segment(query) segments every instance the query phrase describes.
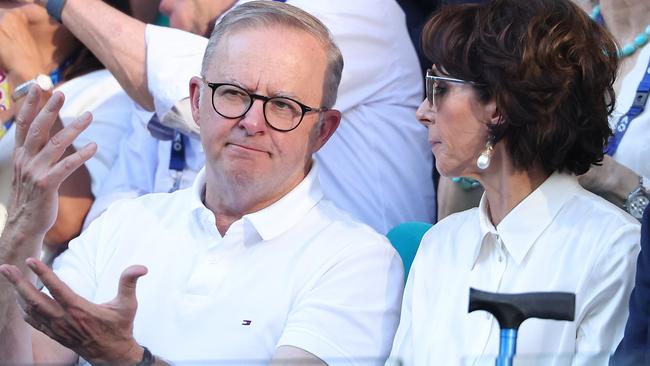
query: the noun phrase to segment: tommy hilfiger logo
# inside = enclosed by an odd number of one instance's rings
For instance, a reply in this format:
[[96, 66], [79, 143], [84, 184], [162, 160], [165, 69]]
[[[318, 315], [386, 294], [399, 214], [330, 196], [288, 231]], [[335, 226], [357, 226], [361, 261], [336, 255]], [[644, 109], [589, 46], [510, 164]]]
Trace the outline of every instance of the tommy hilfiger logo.
[[247, 326], [248, 326], [253, 322], [250, 320], [242, 320], [242, 325]]

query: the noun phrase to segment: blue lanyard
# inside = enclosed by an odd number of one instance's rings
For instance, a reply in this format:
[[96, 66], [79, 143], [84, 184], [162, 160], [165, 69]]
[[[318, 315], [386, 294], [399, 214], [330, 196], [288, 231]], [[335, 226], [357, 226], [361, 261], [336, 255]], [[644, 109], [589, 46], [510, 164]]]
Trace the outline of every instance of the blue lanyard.
[[612, 157], [616, 152], [620, 143], [633, 120], [644, 111], [650, 90], [650, 59], [643, 77], [637, 88], [635, 96], [632, 105], [625, 115], [620, 118], [617, 123], [614, 130], [614, 135], [610, 137], [605, 152]]
[[180, 187], [182, 175], [185, 168], [185, 150], [184, 135], [176, 130], [171, 145], [171, 152], [169, 168], [170, 172], [173, 172], [173, 176], [174, 180], [173, 185], [169, 192], [177, 191]]

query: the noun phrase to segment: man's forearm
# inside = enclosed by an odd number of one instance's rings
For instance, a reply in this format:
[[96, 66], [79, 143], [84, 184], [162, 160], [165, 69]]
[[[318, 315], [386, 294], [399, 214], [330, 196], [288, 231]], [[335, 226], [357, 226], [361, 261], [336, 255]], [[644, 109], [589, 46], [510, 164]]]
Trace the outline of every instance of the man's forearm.
[[[22, 318], [17, 304], [14, 290], [10, 283], [2, 276], [0, 276], [0, 340], [0, 364], [18, 363], [23, 364], [33, 363], [33, 356], [31, 342], [31, 330]], [[37, 241], [43, 239], [29, 238], [24, 235], [13, 230], [9, 221], [5, 230], [0, 237], [0, 264], [13, 264], [22, 269], [26, 268], [24, 260], [29, 257], [37, 256], [40, 246]], [[35, 280], [33, 273], [30, 277]], [[32, 273], [28, 270], [23, 273]]]
[[63, 24], [98, 58], [115, 77], [128, 95], [144, 108], [148, 110], [153, 110], [153, 99], [147, 88], [146, 61], [145, 24], [121, 12], [98, 0], [67, 0], [62, 13]]

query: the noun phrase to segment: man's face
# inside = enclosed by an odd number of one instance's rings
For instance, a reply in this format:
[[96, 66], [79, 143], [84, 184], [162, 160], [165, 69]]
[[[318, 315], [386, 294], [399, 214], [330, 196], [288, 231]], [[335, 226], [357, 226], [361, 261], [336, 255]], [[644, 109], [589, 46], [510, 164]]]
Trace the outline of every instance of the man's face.
[[161, 0], [159, 7], [160, 12], [169, 18], [171, 27], [179, 29], [203, 36], [209, 36], [208, 32], [212, 29], [215, 19], [234, 4], [235, 0]]
[[[263, 101], [255, 100], [249, 111], [242, 117], [235, 119], [224, 118], [215, 112], [212, 103], [212, 90], [201, 80], [196, 78], [191, 81], [193, 116], [201, 128], [201, 137], [205, 152], [207, 174], [221, 187], [247, 187], [250, 195], [256, 196], [259, 202], [273, 202], [290, 190], [302, 180], [309, 168], [312, 154], [320, 148], [338, 125], [340, 115], [336, 110], [323, 113], [324, 122], [316, 127], [320, 118], [319, 113], [307, 113], [298, 127], [290, 132], [280, 132], [273, 129], [266, 123], [263, 111]], [[216, 47], [211, 64], [205, 75], [206, 82], [235, 84], [249, 92], [270, 97], [289, 97], [311, 107], [321, 107], [324, 80], [326, 71], [326, 54], [322, 45], [311, 35], [291, 28], [272, 26], [273, 27], [235, 30], [226, 34]]]

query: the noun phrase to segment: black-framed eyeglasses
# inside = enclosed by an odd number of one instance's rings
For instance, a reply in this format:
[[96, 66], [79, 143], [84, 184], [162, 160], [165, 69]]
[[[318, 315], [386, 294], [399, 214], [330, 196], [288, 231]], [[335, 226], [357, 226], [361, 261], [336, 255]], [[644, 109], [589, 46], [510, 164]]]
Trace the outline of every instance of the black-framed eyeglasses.
[[442, 93], [445, 88], [441, 87], [440, 84], [442, 82], [448, 82], [464, 84], [468, 84], [474, 86], [485, 86], [485, 84], [450, 77], [438, 76], [434, 75], [434, 71], [432, 69], [428, 69], [426, 73], [426, 97], [431, 106], [436, 105], [436, 96]]
[[329, 108], [315, 108], [307, 106], [291, 98], [285, 97], [270, 97], [257, 94], [251, 93], [237, 85], [229, 83], [213, 83], [205, 81], [212, 90], [212, 104], [215, 112], [225, 118], [232, 119], [240, 118], [248, 112], [253, 104], [254, 100], [258, 99], [263, 101], [263, 111], [266, 122], [272, 129], [282, 132], [288, 132], [298, 127], [306, 113], [320, 113], [329, 110]]

